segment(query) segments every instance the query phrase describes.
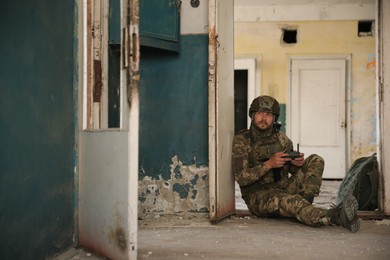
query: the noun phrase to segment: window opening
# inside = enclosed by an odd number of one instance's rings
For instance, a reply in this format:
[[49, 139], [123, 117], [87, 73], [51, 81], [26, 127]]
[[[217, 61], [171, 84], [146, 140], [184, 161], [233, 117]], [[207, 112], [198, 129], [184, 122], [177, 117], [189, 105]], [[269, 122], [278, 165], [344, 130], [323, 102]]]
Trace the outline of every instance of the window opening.
[[120, 128], [120, 97], [121, 99], [120, 90], [120, 81], [121, 47], [120, 49], [121, 34], [120, 27], [121, 29], [120, 18], [120, 1], [116, 0], [112, 1], [109, 1], [108, 36], [108, 44], [109, 48], [108, 53], [108, 128]]
[[373, 21], [359, 21], [358, 24], [358, 36], [361, 37], [373, 36], [374, 34], [374, 25]]
[[297, 43], [297, 30], [295, 29], [283, 29], [283, 43], [289, 44], [293, 44]]
[[121, 54], [120, 41], [120, 8], [119, 1], [90, 0], [86, 0], [88, 9], [87, 15], [86, 42], [87, 78], [85, 88], [85, 109], [86, 113], [84, 118], [85, 122], [84, 127], [87, 129], [95, 129], [120, 128], [120, 106], [121, 100], [120, 77], [120, 58]]
[[108, 128], [120, 128], [120, 44], [110, 44], [109, 51], [109, 59], [108, 70], [109, 74], [108, 83]]

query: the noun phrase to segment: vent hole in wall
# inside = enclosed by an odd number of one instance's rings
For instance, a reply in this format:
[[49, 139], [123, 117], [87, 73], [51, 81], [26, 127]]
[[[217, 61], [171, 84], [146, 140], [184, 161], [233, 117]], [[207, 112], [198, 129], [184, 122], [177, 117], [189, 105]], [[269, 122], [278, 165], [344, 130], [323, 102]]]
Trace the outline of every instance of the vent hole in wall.
[[359, 21], [358, 24], [358, 36], [360, 37], [373, 36], [374, 26], [374, 25], [373, 21]]
[[283, 29], [283, 42], [287, 44], [293, 44], [297, 43], [297, 30], [295, 29]]

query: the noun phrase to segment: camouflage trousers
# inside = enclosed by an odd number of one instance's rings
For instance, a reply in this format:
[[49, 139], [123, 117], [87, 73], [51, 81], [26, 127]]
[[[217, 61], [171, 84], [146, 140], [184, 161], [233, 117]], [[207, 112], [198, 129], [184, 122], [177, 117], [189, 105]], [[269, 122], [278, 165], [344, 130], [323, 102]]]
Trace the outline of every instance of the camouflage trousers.
[[254, 214], [261, 217], [293, 217], [305, 224], [312, 226], [319, 226], [330, 223], [323, 223], [329, 210], [314, 207], [312, 204], [314, 197], [318, 195], [322, 181], [322, 176], [324, 168], [324, 160], [319, 156], [314, 154], [305, 159], [304, 164], [298, 171], [289, 178], [287, 183], [283, 185], [277, 183], [265, 186], [256, 191], [249, 194], [244, 199], [250, 211]]

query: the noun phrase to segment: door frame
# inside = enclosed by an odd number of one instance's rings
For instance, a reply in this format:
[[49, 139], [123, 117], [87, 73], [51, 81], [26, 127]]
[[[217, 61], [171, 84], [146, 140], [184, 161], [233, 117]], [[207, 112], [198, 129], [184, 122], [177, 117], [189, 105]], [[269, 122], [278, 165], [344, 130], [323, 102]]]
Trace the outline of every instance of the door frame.
[[390, 42], [390, 26], [388, 26], [390, 21], [390, 2], [383, 0], [376, 0], [376, 19], [375, 34], [377, 47], [376, 48], [376, 65], [377, 105], [377, 144], [378, 162], [380, 177], [379, 200], [379, 210], [389, 217], [390, 213], [390, 138], [385, 133], [385, 129], [390, 129], [390, 122], [389, 118], [390, 110], [390, 70], [388, 64], [390, 60], [390, 52], [384, 50], [384, 46], [388, 46]]
[[[261, 82], [261, 70], [257, 68], [257, 64], [261, 61], [261, 57], [257, 57], [259, 58], [235, 58], [234, 63], [234, 70], [247, 70], [248, 72], [247, 98], [247, 111], [249, 111], [250, 105], [254, 98], [255, 98], [260, 95], [261, 83], [259, 86], [259, 82]], [[251, 121], [247, 119], [247, 126], [249, 129]]]
[[208, 111], [209, 119], [208, 123], [209, 127], [208, 131], [209, 157], [209, 192], [210, 222], [217, 222], [230, 215], [235, 213], [235, 195], [234, 180], [231, 167], [231, 150], [234, 133], [234, 122], [233, 118], [234, 110], [234, 72], [233, 27], [234, 19], [227, 21], [226, 17], [233, 17], [234, 13], [234, 5], [233, 0], [209, 0], [209, 43], [208, 86]]
[[[390, 152], [385, 152], [390, 150], [390, 138], [386, 137], [384, 133], [384, 128], [390, 128], [390, 120], [385, 120], [390, 117], [386, 116], [386, 114], [390, 114], [390, 102], [383, 102], [390, 99], [390, 87], [384, 87], [389, 85], [390, 71], [385, 65], [388, 60], [390, 52], [385, 52], [383, 46], [390, 41], [389, 36], [390, 26], [386, 26], [390, 18], [390, 3], [383, 0], [376, 0], [376, 5], [375, 9], [376, 15], [375, 37], [377, 46], [376, 51], [376, 57], [377, 61], [376, 65], [377, 71], [376, 81], [377, 87], [377, 142], [378, 164], [380, 171], [380, 197], [379, 201], [380, 203], [379, 210], [386, 215], [390, 215], [390, 163], [385, 163], [390, 161]], [[347, 131], [350, 132], [351, 91], [351, 65], [350, 60], [348, 60], [347, 93], [346, 92], [347, 101], [347, 105], [346, 109], [347, 113]], [[350, 150], [350, 136], [348, 133], [346, 138], [348, 156], [347, 165], [350, 164], [351, 159]], [[286, 73], [287, 81], [287, 95], [286, 100], [290, 100], [289, 67]], [[286, 113], [286, 123], [289, 124], [290, 117]], [[211, 17], [213, 9], [209, 7], [209, 17]], [[346, 57], [350, 55], [345, 54], [340, 57]], [[209, 145], [211, 140], [209, 136]], [[305, 58], [302, 56], [294, 56], [299, 57]]]
[[345, 60], [346, 64], [346, 87], [345, 92], [346, 101], [345, 99], [346, 123], [345, 131], [346, 137], [345, 151], [346, 155], [346, 169], [348, 169], [351, 164], [352, 157], [350, 153], [351, 139], [350, 133], [351, 119], [351, 84], [352, 80], [351, 69], [351, 54], [342, 54], [338, 55], [292, 55], [288, 57], [287, 79], [286, 82], [287, 82], [286, 97], [287, 102], [286, 107], [286, 134], [291, 137], [291, 125], [292, 117], [291, 113], [292, 85], [292, 60], [307, 60], [336, 59], [340, 60], [341, 59]]

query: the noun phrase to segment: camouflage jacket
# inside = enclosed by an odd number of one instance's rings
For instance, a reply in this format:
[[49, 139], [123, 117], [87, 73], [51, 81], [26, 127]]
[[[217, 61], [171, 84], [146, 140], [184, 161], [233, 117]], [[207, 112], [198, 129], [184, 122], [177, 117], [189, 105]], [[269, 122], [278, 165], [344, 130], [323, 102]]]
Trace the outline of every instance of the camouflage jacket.
[[266, 187], [273, 186], [282, 188], [286, 186], [289, 173], [294, 174], [298, 169], [298, 167], [288, 164], [281, 168], [277, 169], [269, 169], [262, 164], [276, 153], [290, 150], [293, 146], [292, 142], [283, 132], [272, 130], [265, 134], [253, 127], [250, 129], [241, 130], [233, 139], [232, 156], [232, 166], [234, 177], [240, 186], [243, 197], [251, 192]]

